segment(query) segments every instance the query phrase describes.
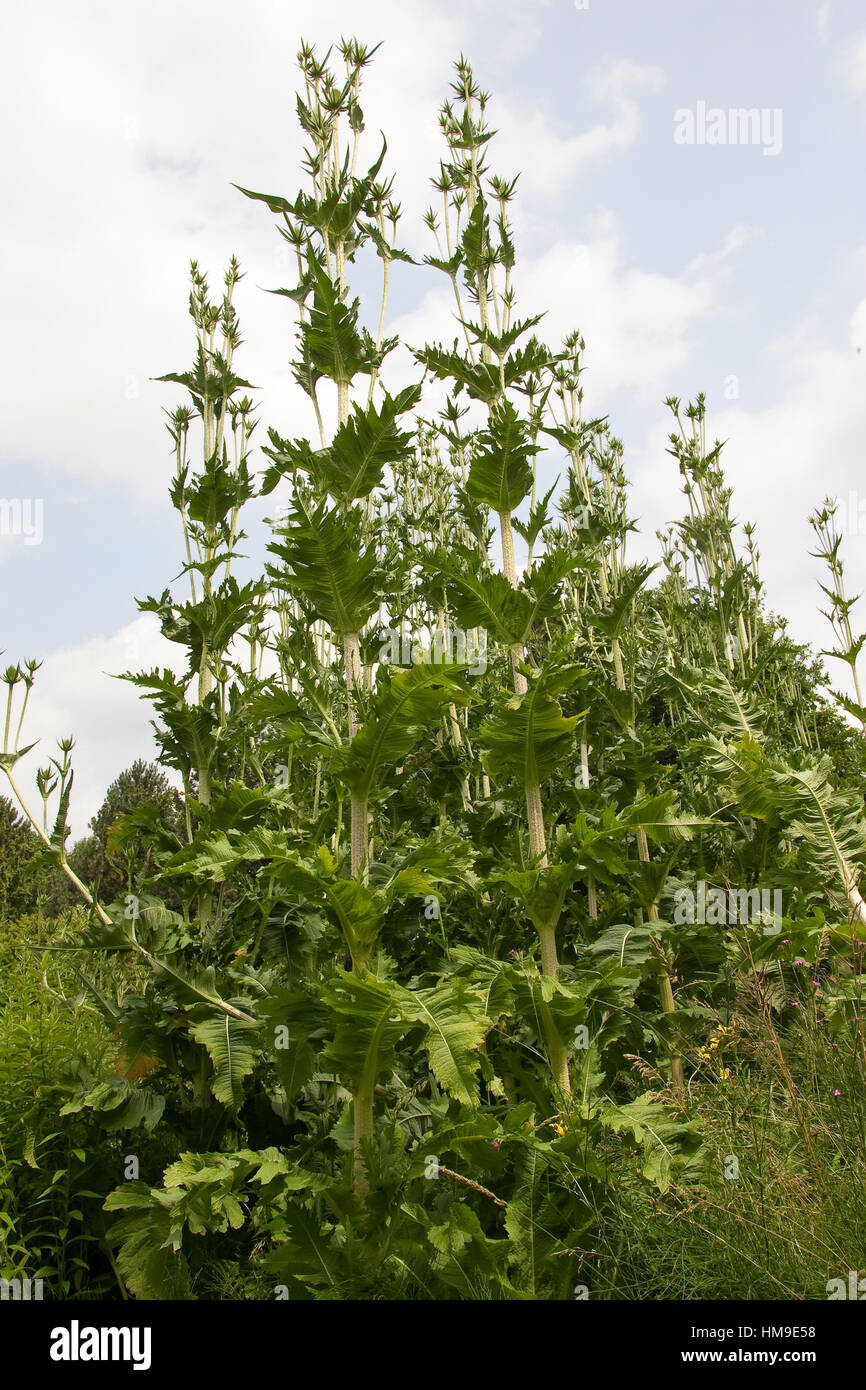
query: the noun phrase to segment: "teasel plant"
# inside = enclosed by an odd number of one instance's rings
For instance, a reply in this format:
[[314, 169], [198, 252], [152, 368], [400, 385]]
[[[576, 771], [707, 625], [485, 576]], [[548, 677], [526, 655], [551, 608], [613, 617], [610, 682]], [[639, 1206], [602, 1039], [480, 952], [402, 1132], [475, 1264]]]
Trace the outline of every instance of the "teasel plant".
[[[83, 950], [135, 954], [141, 974], [104, 1004], [125, 1065], [110, 1093], [82, 1085], [71, 1103], [102, 1113], [121, 1095], [124, 1118], [162, 1124], [161, 1183], [124, 1183], [107, 1199], [120, 1276], [138, 1297], [189, 1297], [197, 1242], [240, 1250], [299, 1297], [368, 1296], [380, 1278], [420, 1296], [569, 1297], [610, 1194], [604, 1156], [625, 1134], [659, 1187], [689, 1176], [698, 1146], [683, 1069], [684, 1035], [705, 1021], [704, 981], [712, 970], [713, 1003], [733, 999], [727, 960], [749, 968], [715, 927], [674, 920], [674, 894], [694, 878], [760, 882], [776, 863], [802, 906], [802, 864], [856, 914], [866, 843], [853, 777], [839, 785], [830, 757], [786, 756], [785, 740], [800, 718], [819, 749], [812, 672], [764, 616], [753, 531], [738, 551], [718, 446], [706, 449], [704, 398], [681, 411], [672, 447], [687, 491], [689, 515], [664, 534], [662, 574], [627, 555], [633, 531], [623, 448], [609, 424], [584, 412], [585, 342], [576, 330], [554, 349], [539, 339], [540, 315], [518, 318], [513, 180], [491, 175], [490, 101], [461, 57], [439, 123], [445, 147], [425, 221], [455, 320], [454, 345], [412, 344], [410, 372], [396, 365], [388, 311], [396, 278], [420, 273], [405, 250], [384, 137], [366, 130], [365, 85], [375, 50], [348, 39], [324, 55], [302, 44], [297, 112], [304, 138], [303, 187], [292, 196], [236, 188], [273, 215], [294, 275], [273, 291], [290, 312], [296, 397], [290, 429], [267, 427], [261, 475], [252, 466], [264, 404], [243, 376], [237, 302], [247, 293], [234, 258], [216, 298], [197, 262], [190, 269], [194, 365], [158, 379], [188, 393], [167, 415], [181, 572], [160, 595], [140, 602], [185, 657], [185, 668], [127, 674], [154, 708], [161, 761], [184, 785], [185, 824], [173, 831], [144, 806], [112, 828], [112, 852], [122, 856], [141, 839], [155, 868], [124, 885], [132, 902], [97, 903], [81, 884], [88, 924], [71, 940]], [[264, 574], [237, 579], [252, 501], [272, 499]], [[4, 771], [26, 752], [11, 691], [28, 694], [35, 668], [10, 668]], [[68, 806], [72, 772], [66, 747], [42, 790]], [[653, 1089], [636, 1090], [630, 1060], [651, 1046]], [[66, 808], [57, 822], [43, 811], [42, 840], [65, 839]], [[154, 883], [173, 887], [179, 911], [154, 898]], [[840, 730], [822, 710], [821, 734], [841, 742]], [[376, 265], [375, 303], [360, 301]]]
[[[719, 626], [720, 659], [742, 677], [755, 655], [756, 574], [753, 566], [738, 555], [734, 541], [735, 527], [730, 514], [731, 489], [726, 487], [719, 463], [723, 444], [717, 440], [709, 450], [706, 437], [706, 401], [703, 393], [685, 407], [673, 396], [666, 402], [675, 418], [676, 428], [669, 438], [669, 452], [678, 462], [690, 515], [677, 525], [680, 540], [679, 551], [686, 561], [686, 583], [689, 564], [693, 565], [696, 585], [708, 591]], [[746, 531], [747, 539], [751, 542], [751, 531]]]
[[854, 700], [840, 692], [834, 692], [836, 701], [859, 722], [862, 730], [866, 731], [866, 715], [857, 664], [866, 635], [854, 636], [851, 621], [851, 612], [859, 596], [849, 598], [846, 594], [844, 579], [844, 564], [841, 556], [842, 536], [836, 528], [837, 502], [829, 497], [809, 519], [819, 547], [810, 554], [826, 563], [830, 583], [819, 586], [831, 604], [829, 610], [821, 610], [833, 629], [836, 646], [821, 653], [843, 662], [848, 666], [855, 696]]
[[[308, 101], [298, 101], [301, 124], [310, 141], [306, 162], [313, 188], [312, 195], [301, 194], [295, 203], [250, 193], [284, 216], [280, 234], [295, 247], [300, 282], [294, 291], [277, 291], [295, 299], [300, 308], [299, 353], [294, 365], [296, 379], [309, 397], [318, 423], [320, 451], [282, 440], [272, 432], [269, 453], [274, 462], [268, 485], [289, 473], [294, 483], [293, 510], [279, 530], [280, 541], [274, 548], [291, 574], [295, 596], [303, 595], [309, 616], [326, 624], [342, 648], [349, 741], [359, 732], [363, 683], [360, 634], [375, 612], [385, 581], [369, 526], [369, 496], [383, 475], [376, 451], [390, 431], [397, 456], [407, 441], [397, 431], [397, 421], [418, 399], [414, 389], [394, 400], [386, 395], [381, 414], [372, 403], [382, 363], [395, 343], [384, 339], [391, 262], [405, 255], [393, 244], [400, 209], [389, 197], [389, 186], [377, 182], [385, 151], [361, 180], [355, 174], [364, 124], [359, 101], [361, 74], [372, 55], [354, 42], [341, 46], [346, 70], [338, 82], [328, 65], [306, 47], [299, 54]], [[375, 245], [384, 267], [381, 308], [375, 339], [358, 327], [358, 302], [348, 300], [348, 270], [359, 248], [370, 241]], [[352, 873], [365, 880], [368, 873], [368, 805], [357, 788], [350, 795]], [[329, 576], [322, 577], [314, 557], [304, 575], [305, 553], [329, 550], [358, 555], [356, 571], [341, 591]], [[336, 423], [330, 443], [319, 399], [319, 382], [332, 381], [336, 392]], [[349, 415], [353, 382], [368, 377], [367, 407]]]
[[[7, 666], [1, 676], [7, 690], [0, 766], [15, 801], [45, 849], [48, 861], [59, 867], [88, 905], [100, 911], [92, 893], [75, 872], [69, 862], [66, 845], [69, 834], [68, 814], [74, 776], [71, 758], [74, 742], [71, 737], [58, 740], [59, 758], [52, 758], [46, 767], [38, 769], [36, 776], [37, 789], [41, 806], [41, 815], [32, 810], [18, 781], [15, 767], [36, 745], [20, 745], [30, 696], [41, 662], [32, 659], [20, 664]], [[52, 796], [57, 796], [56, 812], [51, 809]], [[54, 823], [49, 830], [49, 819]]]
[[[497, 704], [479, 730], [485, 768], [492, 780], [515, 774], [522, 782], [529, 836], [528, 868], [503, 877], [521, 900], [539, 935], [542, 976], [559, 983], [560, 965], [556, 936], [567, 894], [577, 879], [585, 877], [591, 920], [598, 919], [594, 874], [573, 857], [550, 861], [541, 787], [563, 758], [570, 758], [576, 726], [585, 720], [589, 707], [565, 717], [558, 696], [575, 697], [589, 671], [565, 656], [568, 630], [559, 620], [553, 641], [550, 626], [564, 594], [572, 599], [571, 631], [598, 663], [602, 658], [597, 639], [605, 640], [617, 690], [624, 698], [627, 686], [621, 646], [636, 596], [652, 571], [648, 566], [626, 567], [624, 549], [628, 529], [620, 446], [599, 420], [581, 420], [580, 334], [572, 334], [557, 354], [530, 334], [540, 319], [516, 320], [515, 251], [507, 212], [516, 185], [487, 174], [485, 159], [491, 135], [484, 120], [488, 97], [478, 88], [468, 63], [457, 63], [454, 99], [441, 110], [440, 125], [449, 149], [434, 185], [442, 196], [442, 212], [430, 208], [425, 221], [437, 240], [437, 255], [427, 261], [450, 278], [465, 348], [426, 347], [415, 355], [430, 375], [449, 383], [450, 397], [442, 429], [470, 465], [464, 488], [469, 502], [497, 522], [502, 562], [501, 572], [490, 568], [485, 545], [480, 576], [471, 551], [442, 558], [437, 576], [464, 624], [486, 619], [511, 661], [513, 697]], [[553, 489], [539, 497], [537, 464], [545, 439], [552, 439], [564, 449], [568, 463], [565, 499], [561, 506], [568, 533], [553, 529], [548, 509]], [[567, 1101], [571, 1087], [567, 1047], [545, 1001], [539, 1006], [551, 1068], [560, 1095]], [[466, 437], [455, 433], [461, 392], [484, 407], [487, 420]], [[518, 578], [514, 541], [515, 531], [527, 542], [528, 562]], [[581, 750], [582, 781], [588, 786], [588, 748], [584, 737]], [[639, 846], [646, 855], [646, 832], [633, 825]], [[545, 553], [535, 559], [535, 548], [543, 538]], [[584, 621], [588, 606], [593, 608], [593, 623]], [[526, 521], [516, 514], [528, 503]]]
[[[380, 181], [386, 147], [362, 176], [358, 172], [364, 120], [360, 103], [361, 75], [373, 55], [353, 41], [339, 45], [346, 73], [337, 78], [329, 63], [304, 46], [299, 55], [307, 100], [299, 99], [299, 119], [310, 142], [305, 161], [313, 189], [293, 200], [241, 190], [281, 216], [280, 234], [296, 248], [298, 286], [277, 292], [294, 300], [299, 310], [295, 379], [310, 399], [318, 430], [318, 448], [305, 439], [285, 439], [271, 429], [266, 454], [271, 462], [263, 488], [268, 494], [284, 479], [292, 489], [287, 511], [275, 528], [269, 577], [274, 591], [287, 597], [304, 623], [318, 625], [341, 653], [345, 708], [345, 739], [329, 717], [331, 774], [348, 789], [353, 913], [346, 910], [345, 889], [340, 914], [358, 990], [368, 975], [377, 934], [369, 926], [379, 915], [371, 882], [371, 796], [381, 796], [381, 774], [409, 754], [421, 730], [435, 727], [446, 709], [455, 728], [457, 705], [470, 699], [455, 667], [427, 660], [384, 676], [386, 663], [362, 657], [385, 617], [390, 625], [398, 617], [411, 577], [399, 554], [392, 525], [381, 525], [383, 499], [410, 485], [416, 446], [423, 448], [409, 414], [420, 400], [420, 385], [411, 385], [391, 396], [384, 385], [383, 370], [396, 340], [384, 337], [392, 263], [411, 260], [395, 242], [401, 209], [391, 196], [391, 181]], [[378, 1051], [375, 1034], [370, 1049], [352, 1069], [355, 1192], [362, 1199], [368, 1192], [365, 1149], [372, 1137]], [[359, 300], [351, 297], [350, 274], [358, 250], [372, 245], [382, 264], [381, 304], [375, 334], [359, 324]], [[322, 382], [332, 383], [336, 410], [330, 430], [319, 390]], [[406, 882], [435, 893], [434, 879], [406, 873]], [[403, 495], [400, 515], [411, 516], [412, 500]], [[373, 690], [373, 666], [383, 678]], [[321, 661], [312, 682], [320, 684]]]
[[[486, 123], [487, 94], [478, 87], [469, 64], [462, 59], [457, 63], [452, 100], [443, 105], [439, 123], [448, 150], [434, 185], [441, 196], [441, 213], [431, 206], [425, 220], [438, 245], [427, 261], [450, 279], [465, 349], [435, 347], [416, 350], [416, 358], [431, 376], [447, 383], [450, 397], [442, 429], [466, 472], [461, 483], [466, 521], [478, 536], [477, 510], [496, 521], [501, 555], [501, 571], [491, 570], [483, 532], [482, 572], [477, 572], [478, 550], [464, 545], [462, 556], [442, 554], [437, 578], [464, 627], [486, 622], [509, 656], [513, 697], [496, 709], [480, 729], [485, 775], [491, 780], [517, 774], [523, 786], [534, 889], [525, 900], [539, 938], [542, 974], [557, 982], [559, 975], [556, 928], [566, 887], [564, 866], [550, 867], [541, 783], [568, 745], [578, 716], [564, 717], [555, 695], [575, 684], [577, 668], [547, 669], [527, 663], [526, 645], [534, 625], [554, 608], [561, 583], [572, 567], [563, 555], [531, 567], [521, 583], [515, 558], [515, 511], [531, 501], [529, 551], [541, 528], [535, 465], [544, 404], [541, 375], [550, 366], [550, 352], [534, 336], [518, 346], [540, 319], [516, 320], [515, 251], [508, 213], [516, 182], [487, 176], [486, 148], [492, 137]], [[540, 1008], [554, 1080], [564, 1099], [571, 1093], [567, 1050], [545, 1001]], [[482, 405], [486, 419], [467, 436], [459, 431], [461, 391]], [[551, 895], [549, 885], [555, 877], [562, 881]]]

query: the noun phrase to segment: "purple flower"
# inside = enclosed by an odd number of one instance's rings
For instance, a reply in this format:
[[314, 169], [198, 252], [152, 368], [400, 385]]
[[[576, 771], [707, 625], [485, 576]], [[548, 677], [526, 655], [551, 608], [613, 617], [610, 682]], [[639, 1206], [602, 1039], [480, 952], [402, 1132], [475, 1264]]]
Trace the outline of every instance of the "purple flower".
[[492, 1140], [491, 1145], [493, 1148], [498, 1150], [500, 1147], [500, 1141], [496, 1140]]
[[791, 1001], [790, 1003], [790, 1007], [795, 1007], [793, 1008], [799, 1007], [799, 1002], [797, 1001]]
[[836, 1097], [840, 1096], [841, 1092], [839, 1089], [835, 1089], [833, 1093], [835, 1097]]

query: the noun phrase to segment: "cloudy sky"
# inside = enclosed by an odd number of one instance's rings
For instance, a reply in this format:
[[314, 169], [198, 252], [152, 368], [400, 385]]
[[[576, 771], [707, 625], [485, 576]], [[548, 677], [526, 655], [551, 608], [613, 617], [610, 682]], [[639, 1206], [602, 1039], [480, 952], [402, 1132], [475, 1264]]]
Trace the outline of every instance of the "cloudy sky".
[[[162, 590], [180, 569], [180, 537], [165, 492], [172, 465], [162, 411], [181, 398], [152, 377], [188, 366], [192, 339], [186, 311], [188, 262], [195, 257], [217, 285], [232, 252], [247, 273], [236, 296], [245, 340], [238, 369], [259, 388], [260, 419], [288, 434], [309, 434], [311, 424], [287, 370], [293, 330], [287, 301], [262, 292], [291, 279], [268, 211], [240, 197], [231, 184], [293, 195], [299, 184], [300, 143], [294, 120], [295, 52], [302, 36], [325, 47], [344, 34], [383, 44], [370, 71], [363, 103], [372, 147], [383, 130], [404, 211], [402, 242], [417, 257], [431, 250], [422, 218], [440, 153], [437, 112], [461, 51], [493, 96], [491, 168], [507, 177], [522, 170], [515, 207], [521, 313], [547, 312], [542, 331], [549, 342], [577, 327], [587, 341], [587, 410], [608, 416], [622, 440], [640, 529], [631, 556], [657, 555], [655, 530], [684, 511], [676, 466], [664, 450], [670, 423], [663, 398], [708, 394], [710, 436], [727, 440], [724, 457], [738, 519], [756, 521], [769, 602], [801, 640], [827, 644], [807, 515], [828, 494], [839, 497], [852, 588], [866, 588], [861, 500], [866, 422], [866, 13], [860, 0], [657, 0], [317, 0], [315, 7], [290, 0], [112, 0], [35, 0], [7, 15], [0, 67], [3, 304], [0, 498], [17, 505], [0, 510], [0, 641], [7, 661], [44, 660], [32, 702], [30, 775], [60, 735], [77, 737], [73, 832], [82, 834], [112, 778], [136, 757], [152, 755], [148, 706], [114, 672], [165, 663], [173, 652], [134, 600]], [[389, 328], [411, 343], [455, 334], [450, 304], [434, 271], [397, 267]], [[726, 114], [741, 107], [760, 111], [751, 139]]]

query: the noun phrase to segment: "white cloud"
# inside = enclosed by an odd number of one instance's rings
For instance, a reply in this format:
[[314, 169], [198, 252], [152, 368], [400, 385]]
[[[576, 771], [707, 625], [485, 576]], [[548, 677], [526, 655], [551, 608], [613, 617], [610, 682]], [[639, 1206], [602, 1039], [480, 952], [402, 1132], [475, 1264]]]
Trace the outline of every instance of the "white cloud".
[[[836, 348], [819, 346], [803, 351], [799, 343], [790, 351], [784, 343], [776, 347], [779, 368], [788, 387], [778, 404], [756, 413], [731, 408], [717, 419], [718, 433], [731, 440], [724, 454], [740, 515], [759, 519], [764, 569], [775, 607], [788, 609], [794, 626], [811, 639], [826, 643], [828, 634], [816, 609], [820, 598], [815, 581], [824, 578], [817, 563], [806, 558], [813, 541], [807, 518], [831, 491], [845, 501], [851, 489], [863, 496], [862, 442], [866, 432], [866, 358], [848, 346]], [[855, 592], [863, 586], [866, 570], [859, 537], [847, 534], [844, 549]], [[855, 308], [851, 324], [866, 322], [866, 299]]]
[[314, 13], [307, 6], [251, 0], [240, 23], [237, 7], [227, 3], [112, 7], [91, 3], [70, 8], [56, 0], [16, 15], [16, 43], [7, 45], [0, 78], [0, 104], [6, 133], [0, 162], [4, 193], [4, 247], [7, 266], [0, 368], [4, 383], [3, 457], [42, 463], [96, 482], [124, 484], [134, 496], [153, 501], [163, 496], [171, 465], [160, 410], [181, 394], [148, 380], [169, 370], [184, 370], [192, 356], [192, 331], [185, 316], [187, 262], [197, 256], [217, 287], [228, 256], [238, 250], [247, 276], [238, 297], [246, 344], [239, 361], [241, 373], [266, 390], [273, 409], [285, 394], [288, 374], [271, 366], [290, 356], [291, 331], [283, 305], [256, 290], [285, 283], [272, 219], [230, 187], [230, 180], [267, 191], [295, 192], [302, 145], [295, 116], [295, 52], [301, 32], [320, 40], [361, 28], [372, 43], [387, 32], [365, 100], [371, 162], [377, 151], [379, 127], [389, 131], [391, 167], [401, 170], [399, 195], [416, 209], [429, 197], [426, 185], [439, 153], [436, 111], [467, 24], [456, 17], [443, 18], [418, 0], [385, 0], [366, 7], [362, 25], [350, 0], [333, 0]]
[[857, 95], [863, 95], [866, 91], [866, 30], [853, 40], [848, 49], [843, 62], [843, 71], [850, 90]]
[[831, 12], [831, 6], [827, 3], [823, 3], [818, 7], [816, 24], [819, 37], [823, 40], [826, 36], [828, 30]]
[[[293, 327], [286, 303], [258, 292], [292, 279], [269, 215], [230, 188], [230, 180], [270, 192], [294, 192], [302, 147], [294, 111], [295, 51], [301, 32], [324, 47], [337, 34], [361, 30], [373, 44], [384, 34], [364, 95], [369, 158], [377, 152], [380, 128], [389, 136], [388, 167], [398, 172], [396, 192], [406, 208], [402, 240], [416, 254], [431, 250], [421, 219], [442, 150], [437, 118], [456, 54], [470, 45], [476, 22], [488, 32], [494, 8], [480, 0], [463, 11], [385, 0], [365, 7], [362, 25], [352, 0], [334, 0], [319, 9], [252, 0], [240, 21], [229, 3], [107, 7], [93, 2], [70, 8], [56, 1], [18, 14], [15, 53], [32, 54], [33, 63], [16, 61], [7, 47], [0, 98], [7, 134], [2, 155], [5, 247], [16, 274], [7, 277], [0, 365], [5, 388], [3, 457], [34, 462], [99, 483], [125, 486], [135, 499], [162, 500], [172, 466], [160, 408], [173, 406], [183, 393], [149, 379], [187, 366], [192, 356], [192, 329], [185, 315], [188, 260], [196, 256], [216, 289], [230, 252], [238, 251], [246, 277], [236, 296], [245, 339], [237, 369], [260, 388], [270, 421], [280, 427], [299, 414], [307, 430], [305, 406], [284, 365], [291, 351]], [[549, 205], [581, 171], [630, 147], [640, 127], [637, 95], [657, 89], [662, 77], [655, 69], [619, 61], [591, 82], [594, 97], [611, 116], [583, 134], [570, 135], [512, 96], [496, 101], [497, 167], [525, 168], [528, 190], [546, 190]], [[508, 4], [502, 30], [520, 30], [528, 43], [531, 12], [524, 3]], [[478, 76], [493, 62], [486, 45]]]
[[519, 187], [522, 194], [544, 195], [546, 218], [570, 183], [592, 169], [619, 156], [633, 146], [640, 132], [641, 116], [637, 95], [654, 93], [663, 86], [663, 73], [656, 67], [621, 59], [588, 80], [588, 87], [595, 103], [611, 111], [610, 118], [576, 134], [563, 134], [544, 111], [506, 94], [499, 98], [491, 122], [498, 132], [494, 164], [500, 173], [521, 170]]
[[[740, 522], [755, 521], [768, 607], [789, 618], [792, 636], [820, 648], [830, 645], [830, 628], [818, 609], [827, 606], [817, 584], [826, 580], [820, 562], [808, 554], [816, 547], [807, 517], [820, 507], [828, 491], [840, 501], [837, 523], [844, 535], [842, 552], [849, 595], [866, 590], [866, 559], [861, 542], [866, 531], [866, 490], [863, 485], [863, 440], [866, 435], [866, 353], [856, 353], [855, 344], [866, 339], [866, 298], [855, 306], [850, 318], [850, 345], [829, 346], [816, 343], [814, 323], [804, 320], [790, 336], [767, 347], [765, 354], [780, 383], [776, 403], [753, 411], [739, 404], [708, 414], [708, 439], [726, 440], [722, 461], [727, 483], [733, 488], [732, 513]], [[643, 536], [634, 549], [653, 549], [652, 533], [661, 524], [685, 512], [675, 463], [664, 454], [672, 419], [660, 412], [641, 447], [626, 460], [629, 473], [636, 478], [635, 500], [644, 518]], [[855, 632], [866, 626], [866, 612], [854, 611]], [[836, 684], [845, 685], [840, 664], [831, 674]]]
[[557, 341], [576, 327], [587, 342], [587, 396], [593, 401], [607, 401], [612, 392], [626, 389], [640, 401], [656, 401], [668, 393], [669, 385], [687, 359], [699, 321], [719, 309], [719, 291], [729, 259], [749, 238], [741, 228], [734, 228], [718, 251], [693, 259], [681, 274], [668, 274], [628, 264], [621, 225], [613, 213], [604, 210], [589, 221], [587, 238], [580, 244], [559, 243], [518, 276], [522, 312], [551, 305], [542, 327], [545, 337]]
[[761, 233], [759, 229], [747, 223], [741, 222], [735, 225], [725, 236], [720, 246], [710, 252], [699, 253], [688, 262], [683, 275], [696, 276], [724, 268], [729, 264], [731, 257], [746, 246], [760, 237]]
[[153, 760], [157, 751], [150, 723], [152, 708], [131, 683], [114, 678], [123, 671], [177, 666], [179, 648], [162, 637], [155, 616], [145, 613], [112, 636], [98, 635], [79, 645], [61, 648], [47, 655], [35, 678], [22, 733], [23, 746], [38, 741], [36, 746], [16, 768], [16, 782], [34, 814], [42, 814], [35, 786], [35, 771], [57, 755], [57, 740], [74, 736], [73, 765], [75, 772], [70, 811], [72, 841], [87, 833], [88, 820], [98, 811], [109, 784], [138, 757]]

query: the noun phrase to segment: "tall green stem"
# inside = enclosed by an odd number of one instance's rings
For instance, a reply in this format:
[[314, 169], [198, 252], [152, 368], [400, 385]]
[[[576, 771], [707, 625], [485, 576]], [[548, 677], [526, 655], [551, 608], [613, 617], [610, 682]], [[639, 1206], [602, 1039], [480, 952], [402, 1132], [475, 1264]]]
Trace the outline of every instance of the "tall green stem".
[[[537, 781], [527, 780], [524, 785], [531, 856], [538, 867], [545, 868], [548, 862], [540, 785]], [[541, 1014], [554, 1080], [563, 1098], [568, 1098], [571, 1094], [567, 1050], [547, 1004], [542, 1004]], [[555, 980], [559, 979], [559, 966], [554, 923], [537, 927], [540, 941], [542, 974]], [[512, 588], [517, 588], [517, 580], [511, 514], [507, 511], [499, 514], [504, 572]], [[527, 679], [517, 667], [524, 657], [524, 650], [519, 643], [511, 648], [514, 690], [517, 695], [526, 695], [528, 688]]]
[[[659, 978], [659, 990], [662, 1009], [667, 1014], [673, 1014], [676, 1008], [671, 979], [667, 968], [663, 965]], [[670, 1055], [672, 1078], [675, 1088], [679, 1091], [683, 1090], [684, 1080], [682, 1058], [671, 1049]], [[646, 834], [641, 826], [637, 831], [638, 854], [642, 862], [648, 863], [650, 858]], [[652, 902], [649, 908], [649, 916], [652, 921], [659, 921], [658, 903]]]

